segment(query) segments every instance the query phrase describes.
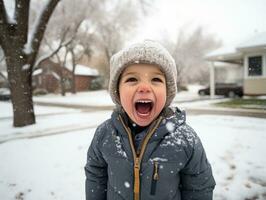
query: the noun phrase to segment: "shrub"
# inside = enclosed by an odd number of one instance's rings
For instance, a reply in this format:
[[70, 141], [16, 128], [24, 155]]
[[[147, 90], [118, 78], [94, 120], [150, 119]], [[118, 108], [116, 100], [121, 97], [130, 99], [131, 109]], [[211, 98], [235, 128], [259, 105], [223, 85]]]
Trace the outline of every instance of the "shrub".
[[104, 77], [98, 77], [94, 79], [93, 79], [90, 84], [89, 89], [90, 90], [98, 90], [103, 89], [104, 79]]
[[38, 88], [33, 91], [33, 95], [36, 96], [44, 95], [48, 94], [48, 91], [46, 89]]

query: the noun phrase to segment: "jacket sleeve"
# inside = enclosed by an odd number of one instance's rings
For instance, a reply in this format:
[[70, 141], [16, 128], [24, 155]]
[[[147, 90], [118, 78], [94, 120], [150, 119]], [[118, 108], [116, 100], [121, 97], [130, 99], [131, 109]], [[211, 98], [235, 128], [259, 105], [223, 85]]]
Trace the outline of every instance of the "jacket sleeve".
[[181, 178], [181, 183], [180, 188], [181, 192], [182, 200], [213, 200], [213, 192], [215, 185], [215, 181], [212, 172], [211, 167], [207, 159], [204, 149], [200, 140], [194, 131], [191, 129], [193, 136], [193, 145], [189, 147], [191, 148], [190, 152], [190, 156], [188, 161], [184, 168], [182, 169], [180, 174]]
[[105, 161], [99, 148], [100, 144], [101, 146], [100, 132], [98, 127], [95, 134], [91, 144], [88, 150], [87, 157], [87, 162], [85, 168], [86, 179], [85, 186], [86, 196], [86, 200], [106, 200], [107, 182], [107, 165]]

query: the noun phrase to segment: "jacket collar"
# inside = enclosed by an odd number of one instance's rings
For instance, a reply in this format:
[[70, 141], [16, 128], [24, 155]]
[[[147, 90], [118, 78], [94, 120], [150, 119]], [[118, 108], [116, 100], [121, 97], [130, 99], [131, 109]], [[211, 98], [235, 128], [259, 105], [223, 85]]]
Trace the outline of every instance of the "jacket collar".
[[[179, 108], [173, 107], [168, 107], [164, 109], [160, 115], [161, 116], [163, 117], [162, 121], [150, 140], [153, 141], [160, 140], [166, 135], [170, 133], [178, 127], [185, 123], [186, 119], [186, 117], [185, 112], [180, 110]], [[120, 121], [119, 116], [121, 116], [125, 123], [128, 128], [128, 126], [129, 120], [127, 115], [123, 109], [119, 108], [113, 111], [111, 118], [113, 123], [115, 127], [121, 135], [123, 137], [127, 137], [127, 134], [121, 122]]]

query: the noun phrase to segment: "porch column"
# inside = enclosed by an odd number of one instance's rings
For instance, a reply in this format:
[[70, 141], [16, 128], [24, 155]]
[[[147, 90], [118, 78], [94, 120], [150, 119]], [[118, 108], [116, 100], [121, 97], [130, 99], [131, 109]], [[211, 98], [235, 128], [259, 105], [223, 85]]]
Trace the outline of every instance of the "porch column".
[[215, 67], [214, 62], [211, 62], [210, 69], [210, 98], [213, 99], [214, 99], [215, 93]]

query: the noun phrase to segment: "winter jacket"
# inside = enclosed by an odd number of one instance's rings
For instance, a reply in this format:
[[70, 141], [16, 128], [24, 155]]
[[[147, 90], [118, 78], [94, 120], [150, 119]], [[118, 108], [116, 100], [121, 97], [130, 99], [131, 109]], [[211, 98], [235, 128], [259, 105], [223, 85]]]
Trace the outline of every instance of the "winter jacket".
[[140, 151], [135, 152], [134, 143], [131, 133], [122, 112], [114, 111], [110, 119], [106, 121], [98, 127], [88, 151], [87, 158], [87, 163], [85, 167], [86, 179], [86, 200], [211, 200], [215, 182], [212, 173], [211, 167], [206, 157], [205, 151], [199, 138], [192, 128], [185, 123], [185, 113], [177, 109], [173, 109], [167, 108], [150, 126], [141, 145]]

